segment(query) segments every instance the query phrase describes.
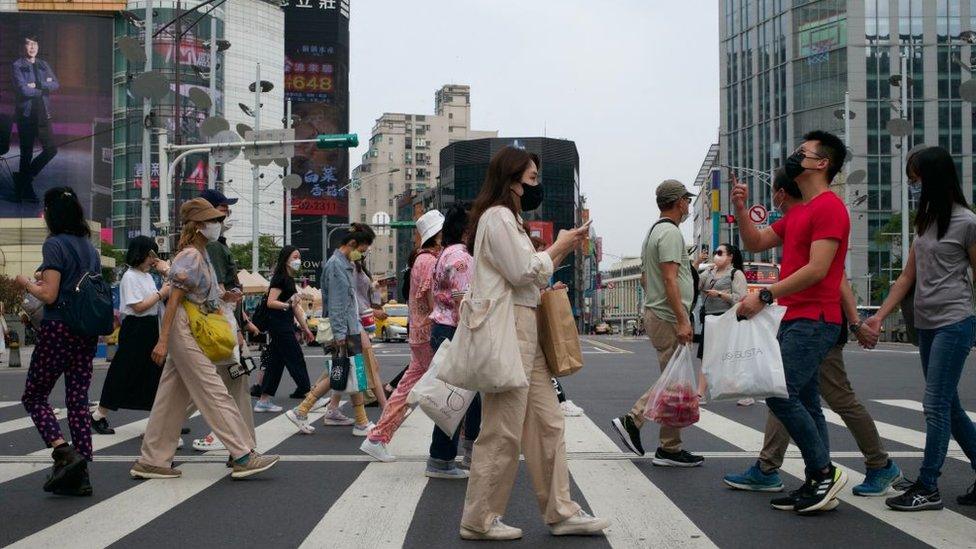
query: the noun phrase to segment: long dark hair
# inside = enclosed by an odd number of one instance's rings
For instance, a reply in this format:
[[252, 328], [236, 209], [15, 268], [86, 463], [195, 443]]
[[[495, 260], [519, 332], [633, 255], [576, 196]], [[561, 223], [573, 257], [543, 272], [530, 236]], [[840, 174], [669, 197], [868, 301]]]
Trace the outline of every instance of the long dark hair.
[[732, 264], [733, 268], [740, 271], [744, 271], [744, 265], [743, 254], [739, 248], [729, 243], [722, 243], [719, 247], [724, 247], [731, 256]]
[[[934, 222], [937, 227], [937, 237], [940, 241], [948, 229], [953, 209], [956, 204], [968, 208], [969, 206], [963, 194], [953, 158], [947, 150], [941, 147], [930, 147], [912, 155], [912, 169], [921, 182], [921, 191], [915, 223], [917, 234], [922, 235]], [[908, 211], [901, 214], [908, 215]]]
[[63, 186], [49, 189], [44, 196], [44, 208], [43, 217], [51, 235], [66, 234], [90, 238], [91, 234], [90, 228], [85, 220], [82, 206], [77, 195], [71, 187]]
[[466, 244], [470, 252], [474, 252], [475, 239], [480, 218], [487, 209], [499, 205], [507, 207], [518, 217], [519, 212], [510, 185], [521, 181], [522, 174], [529, 168], [530, 163], [534, 163], [537, 169], [542, 170], [538, 155], [511, 146], [507, 146], [497, 152], [492, 158], [488, 168], [485, 181], [471, 208], [469, 230], [466, 239]]
[[287, 267], [288, 259], [291, 254], [299, 248], [289, 245], [283, 247], [280, 251], [277, 258], [271, 280], [273, 282], [277, 280], [285, 280], [285, 278], [291, 276], [288, 272]]

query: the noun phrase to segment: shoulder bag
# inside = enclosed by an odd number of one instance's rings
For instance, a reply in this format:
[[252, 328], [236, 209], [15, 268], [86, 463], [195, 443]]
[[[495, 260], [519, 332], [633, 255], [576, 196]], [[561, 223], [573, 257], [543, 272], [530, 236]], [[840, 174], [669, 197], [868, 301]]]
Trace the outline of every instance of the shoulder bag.
[[492, 276], [493, 267], [488, 266], [481, 256], [486, 230], [483, 224], [478, 230], [474, 253], [476, 260], [475, 271], [469, 292], [462, 300], [459, 307], [459, 323], [447, 356], [437, 376], [441, 381], [460, 388], [489, 393], [497, 393], [528, 386], [528, 382], [522, 361], [515, 326], [514, 309], [511, 286], [506, 282], [498, 295], [483, 295], [484, 276]]
[[100, 273], [94, 273], [83, 263], [77, 251], [71, 243], [61, 239], [61, 243], [74, 257], [82, 274], [68, 291], [59, 296], [58, 308], [64, 321], [73, 333], [89, 337], [109, 335], [114, 332], [114, 314], [111, 287]]

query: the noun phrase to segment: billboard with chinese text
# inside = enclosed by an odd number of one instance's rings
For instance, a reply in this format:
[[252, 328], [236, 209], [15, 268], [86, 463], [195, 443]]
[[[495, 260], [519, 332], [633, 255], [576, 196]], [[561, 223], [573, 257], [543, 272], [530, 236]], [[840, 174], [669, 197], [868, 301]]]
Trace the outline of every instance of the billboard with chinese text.
[[71, 14], [6, 13], [0, 20], [0, 217], [11, 218], [39, 217], [44, 193], [54, 186], [71, 186], [79, 196], [87, 217], [107, 226], [110, 217], [112, 162], [112, 51], [113, 19], [109, 17]]

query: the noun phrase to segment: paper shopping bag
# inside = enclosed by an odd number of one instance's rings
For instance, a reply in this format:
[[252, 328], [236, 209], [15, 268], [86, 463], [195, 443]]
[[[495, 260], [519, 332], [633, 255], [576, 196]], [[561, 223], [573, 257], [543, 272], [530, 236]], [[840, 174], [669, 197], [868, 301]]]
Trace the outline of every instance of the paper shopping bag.
[[407, 400], [408, 405], [413, 406], [419, 404], [422, 409], [447, 436], [452, 436], [461, 422], [467, 410], [477, 393], [473, 391], [455, 387], [438, 379], [437, 374], [445, 359], [451, 342], [444, 341], [433, 358], [430, 367], [413, 388], [409, 394]]
[[581, 347], [577, 328], [568, 296], [568, 292], [566, 288], [556, 290], [550, 290], [543, 292], [538, 316], [539, 328], [539, 341], [546, 358], [550, 373], [555, 377], [571, 375], [583, 367]]

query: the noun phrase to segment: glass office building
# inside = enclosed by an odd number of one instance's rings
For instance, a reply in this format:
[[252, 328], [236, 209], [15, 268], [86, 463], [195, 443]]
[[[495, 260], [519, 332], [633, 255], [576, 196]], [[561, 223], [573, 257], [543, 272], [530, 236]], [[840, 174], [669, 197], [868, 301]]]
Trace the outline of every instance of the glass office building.
[[[971, 197], [976, 143], [973, 138], [972, 106], [959, 97], [960, 84], [969, 79], [976, 52], [968, 40], [976, 23], [976, 0], [720, 0], [721, 101], [720, 164], [735, 167], [751, 187], [752, 202], [770, 205], [770, 192], [762, 177], [749, 176], [749, 169], [769, 174], [782, 163], [808, 130], [822, 129], [844, 136], [850, 150], [845, 173], [861, 172], [845, 190], [842, 178], [834, 189], [849, 202], [852, 225], [850, 276], [862, 301], [882, 288], [900, 269], [900, 233], [892, 217], [901, 211], [904, 153], [919, 143], [943, 146], [954, 155], [966, 195]], [[908, 118], [913, 128], [904, 140], [888, 131], [889, 119]], [[908, 108], [901, 109], [902, 89], [891, 81], [901, 75], [902, 56], [907, 66]], [[727, 169], [723, 169], [720, 209], [729, 213]], [[850, 135], [845, 137], [844, 107], [845, 93], [850, 97]]]

